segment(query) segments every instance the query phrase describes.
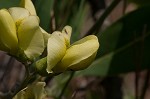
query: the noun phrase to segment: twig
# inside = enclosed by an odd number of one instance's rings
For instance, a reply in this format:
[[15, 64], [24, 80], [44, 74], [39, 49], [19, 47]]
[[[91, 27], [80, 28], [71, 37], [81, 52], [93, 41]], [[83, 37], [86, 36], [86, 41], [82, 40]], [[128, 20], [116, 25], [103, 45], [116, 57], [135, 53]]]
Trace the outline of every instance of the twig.
[[[146, 75], [144, 85], [142, 89], [142, 93], [141, 94], [140, 99], [144, 99], [147, 88], [149, 82], [150, 74], [150, 70], [148, 70]], [[143, 38], [141, 42], [142, 45], [141, 50], [141, 59], [143, 55], [144, 49], [144, 42], [145, 38], [144, 37], [147, 30], [147, 25], [145, 24], [143, 28], [142, 34], [142, 38]], [[142, 63], [142, 58], [141, 60]]]
[[[144, 50], [144, 46], [145, 34], [147, 29], [147, 25], [146, 24], [143, 26], [143, 30], [141, 36], [142, 34], [141, 46], [139, 49], [137, 46], [136, 51], [136, 61], [135, 59], [136, 63], [136, 69], [135, 73], [136, 71], [135, 84], [135, 99], [139, 99], [140, 98], [139, 95], [139, 91], [138, 93], [139, 87], [139, 82], [140, 72], [141, 72], [140, 68], [142, 64], [143, 54]], [[144, 92], [143, 94], [145, 94]], [[138, 49], [140, 50], [137, 50]]]
[[150, 79], [149, 80], [150, 76], [150, 70], [148, 70], [146, 75], [144, 85], [142, 89], [142, 93], [141, 94], [140, 99], [144, 99], [145, 97], [146, 91], [148, 87]]
[[97, 34], [98, 31], [99, 33], [99, 29], [100, 30], [102, 26], [104, 21], [112, 11], [119, 3], [121, 0], [114, 0], [110, 5], [105, 11], [102, 15], [98, 20], [92, 27], [84, 36], [86, 36], [92, 34]]
[[123, 0], [123, 5], [122, 14], [124, 15], [126, 11], [127, 5], [127, 0]]

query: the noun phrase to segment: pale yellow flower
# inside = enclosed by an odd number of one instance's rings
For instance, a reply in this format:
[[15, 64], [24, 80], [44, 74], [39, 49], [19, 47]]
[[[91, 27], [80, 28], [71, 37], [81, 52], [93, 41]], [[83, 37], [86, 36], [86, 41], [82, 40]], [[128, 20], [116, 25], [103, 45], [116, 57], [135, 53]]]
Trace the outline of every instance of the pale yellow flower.
[[99, 47], [99, 43], [97, 37], [93, 35], [89, 35], [91, 36], [88, 36], [72, 44], [67, 50], [64, 56], [60, 62], [53, 68], [53, 71], [58, 72], [62, 72], [67, 69], [68, 70], [81, 70], [86, 68], [91, 64], [95, 57], [98, 49]]
[[0, 49], [6, 51], [4, 50], [11, 52], [9, 53], [13, 53], [16, 52], [18, 44], [17, 34], [16, 31], [16, 27], [15, 23], [13, 19], [8, 11], [9, 10], [3, 9], [1, 9], [0, 12], [0, 43], [1, 41], [0, 45], [1, 44], [0, 46], [2, 46]]
[[39, 26], [39, 22], [40, 22], [38, 17], [36, 14], [35, 9], [31, 0], [22, 0], [21, 2], [22, 6], [21, 4], [22, 7], [13, 7], [8, 9], [1, 9], [0, 12], [0, 50], [6, 51], [7, 52], [13, 55], [21, 55], [18, 53], [24, 53], [26, 57], [30, 59], [34, 59], [40, 55], [41, 55], [44, 50], [44, 49], [46, 46], [50, 35]]
[[27, 9], [30, 13], [32, 15], [36, 15], [36, 11], [34, 6], [31, 0], [21, 0], [20, 6]]
[[95, 35], [91, 35], [84, 38], [76, 42], [71, 45], [70, 44], [70, 40], [72, 29], [70, 26], [67, 26], [63, 28], [62, 32], [57, 31], [53, 32], [49, 39], [48, 38], [47, 53], [48, 53], [47, 57], [44, 58], [38, 61], [36, 64], [37, 71], [42, 75], [45, 76], [52, 73], [61, 73], [67, 70], [81, 70], [86, 68], [91, 64], [95, 57], [98, 49], [99, 47], [99, 43], [97, 38]]

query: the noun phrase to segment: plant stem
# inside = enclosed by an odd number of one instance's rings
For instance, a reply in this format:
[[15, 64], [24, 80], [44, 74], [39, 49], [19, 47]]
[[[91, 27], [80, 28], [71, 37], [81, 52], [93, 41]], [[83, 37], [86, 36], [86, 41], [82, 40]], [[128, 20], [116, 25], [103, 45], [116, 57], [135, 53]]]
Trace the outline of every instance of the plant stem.
[[[148, 70], [146, 75], [145, 80], [141, 93], [140, 99], [144, 99], [145, 97], [146, 91], [149, 84], [150, 76], [150, 70]], [[142, 37], [143, 38], [141, 42], [142, 45], [141, 50], [141, 57], [143, 57], [144, 47], [144, 42], [145, 38], [144, 37], [147, 30], [147, 25], [145, 24], [143, 28]], [[141, 60], [142, 60], [142, 59], [141, 58]]]
[[105, 11], [102, 15], [98, 20], [91, 28], [86, 34], [85, 36], [92, 34], [97, 34], [98, 31], [99, 33], [99, 29], [100, 30], [102, 26], [104, 21], [112, 11], [119, 3], [121, 0], [114, 0], [110, 5]]
[[72, 72], [71, 72], [70, 76], [64, 86], [58, 98], [56, 99], [61, 99], [63, 95], [64, 94], [66, 89], [68, 85], [75, 73], [75, 71], [74, 71]]
[[140, 99], [144, 99], [145, 98], [145, 94], [149, 84], [149, 79], [150, 81], [149, 77], [150, 79], [150, 70], [148, 70], [146, 75], [144, 85], [142, 89], [142, 93], [141, 94]]

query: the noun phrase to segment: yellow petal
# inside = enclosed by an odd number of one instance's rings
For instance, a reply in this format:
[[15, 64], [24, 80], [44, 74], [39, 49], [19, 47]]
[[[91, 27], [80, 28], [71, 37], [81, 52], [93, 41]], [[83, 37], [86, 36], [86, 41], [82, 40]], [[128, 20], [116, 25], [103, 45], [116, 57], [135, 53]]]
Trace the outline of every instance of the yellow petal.
[[46, 48], [48, 40], [51, 35], [52, 34], [47, 33], [45, 30], [40, 27], [40, 29], [43, 35], [44, 41], [44, 45]]
[[90, 56], [85, 59], [82, 60], [76, 64], [72, 65], [66, 69], [70, 70], [76, 70], [74, 71], [86, 69], [94, 60], [96, 56], [97, 52], [96, 52], [94, 53]]
[[97, 51], [99, 47], [99, 43], [97, 37], [93, 35], [89, 35], [91, 36], [88, 36], [76, 42], [68, 49], [67, 50], [65, 55], [61, 61], [55, 68], [55, 70], [58, 70], [59, 72], [60, 68], [67, 68], [73, 70], [79, 70], [87, 68], [91, 63], [95, 57]]
[[34, 6], [31, 0], [21, 0], [21, 5], [20, 3], [21, 7], [25, 8], [29, 11], [31, 15], [36, 15], [36, 11]]
[[9, 8], [8, 10], [15, 22], [20, 21], [22, 21], [24, 18], [29, 16], [29, 11], [27, 9], [19, 7], [11, 7], [13, 8]]
[[6, 9], [2, 9], [1, 11], [0, 9], [0, 37], [1, 41], [6, 47], [10, 49], [11, 52], [9, 53], [13, 53], [16, 52], [17, 47], [18, 43], [18, 41], [16, 33], [16, 27], [14, 22], [13, 19], [9, 13]]
[[65, 26], [62, 31], [63, 36], [64, 35], [66, 42], [67, 47], [71, 46], [70, 45], [70, 39], [72, 31], [72, 28], [69, 26]]
[[27, 86], [27, 87], [20, 91], [15, 95], [13, 99], [47, 99], [45, 98], [47, 94], [46, 95], [46, 91], [45, 88], [44, 88], [46, 84], [44, 83], [46, 82], [38, 82], [30, 84]]
[[19, 46], [23, 51], [24, 49], [24, 52], [27, 56], [28, 58], [32, 59], [42, 54], [42, 53], [44, 49], [44, 41], [42, 33], [39, 27], [39, 18], [36, 16], [30, 16], [26, 18], [22, 21], [21, 22], [19, 26], [18, 27], [18, 32]]
[[66, 50], [65, 40], [63, 34], [61, 32], [55, 31], [48, 40], [48, 45], [47, 49], [48, 53], [47, 58], [47, 72], [50, 73], [52, 72], [52, 68], [62, 59], [65, 54]]

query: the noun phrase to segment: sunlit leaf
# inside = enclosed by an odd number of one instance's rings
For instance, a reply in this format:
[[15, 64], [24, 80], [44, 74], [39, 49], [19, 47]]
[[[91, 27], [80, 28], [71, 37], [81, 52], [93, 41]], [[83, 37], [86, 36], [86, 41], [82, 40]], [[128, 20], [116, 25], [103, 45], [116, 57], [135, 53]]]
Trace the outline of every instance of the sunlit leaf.
[[3, 8], [7, 8], [17, 6], [19, 5], [20, 0], [12, 0], [14, 1], [10, 0], [0, 0], [0, 9]]
[[50, 29], [51, 25], [50, 27], [51, 19], [51, 13], [53, 6], [55, 0], [33, 0], [37, 13], [38, 17], [39, 15], [40, 21], [40, 25], [42, 28], [48, 32], [50, 32]]

